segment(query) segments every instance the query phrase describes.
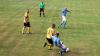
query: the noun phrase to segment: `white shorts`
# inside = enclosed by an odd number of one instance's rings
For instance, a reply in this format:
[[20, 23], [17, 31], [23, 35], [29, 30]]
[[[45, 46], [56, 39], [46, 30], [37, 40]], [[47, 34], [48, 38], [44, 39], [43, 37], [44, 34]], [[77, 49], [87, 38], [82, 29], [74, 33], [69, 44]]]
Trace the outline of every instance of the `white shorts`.
[[65, 22], [66, 21], [66, 17], [64, 16], [62, 16], [62, 21]]

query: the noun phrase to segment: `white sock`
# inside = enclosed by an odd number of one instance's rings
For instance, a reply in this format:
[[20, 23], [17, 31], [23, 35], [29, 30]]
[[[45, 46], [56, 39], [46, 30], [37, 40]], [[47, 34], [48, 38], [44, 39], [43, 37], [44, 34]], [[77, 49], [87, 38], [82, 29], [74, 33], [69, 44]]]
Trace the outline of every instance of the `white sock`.
[[70, 51], [69, 50], [69, 48], [66, 48], [66, 52]]

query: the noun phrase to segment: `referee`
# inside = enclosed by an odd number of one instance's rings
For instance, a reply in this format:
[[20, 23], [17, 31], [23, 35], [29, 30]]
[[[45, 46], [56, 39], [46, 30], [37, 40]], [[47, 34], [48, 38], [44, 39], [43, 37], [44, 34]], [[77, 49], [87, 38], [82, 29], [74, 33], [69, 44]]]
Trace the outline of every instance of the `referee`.
[[45, 3], [43, 1], [39, 4], [40, 12], [40, 18], [42, 13], [45, 18], [44, 8], [45, 10]]

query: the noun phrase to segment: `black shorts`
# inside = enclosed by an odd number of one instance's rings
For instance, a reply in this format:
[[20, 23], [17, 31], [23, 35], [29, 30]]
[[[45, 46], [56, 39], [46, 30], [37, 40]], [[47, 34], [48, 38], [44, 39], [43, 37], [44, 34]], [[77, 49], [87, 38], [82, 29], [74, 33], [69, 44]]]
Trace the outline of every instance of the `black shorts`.
[[28, 23], [24, 23], [25, 28], [26, 27], [30, 27], [30, 22], [26, 22]]
[[42, 8], [40, 8], [40, 12], [44, 12], [44, 9]]
[[47, 38], [45, 39], [47, 40], [49, 44], [53, 45], [53, 41], [51, 37], [51, 39]]

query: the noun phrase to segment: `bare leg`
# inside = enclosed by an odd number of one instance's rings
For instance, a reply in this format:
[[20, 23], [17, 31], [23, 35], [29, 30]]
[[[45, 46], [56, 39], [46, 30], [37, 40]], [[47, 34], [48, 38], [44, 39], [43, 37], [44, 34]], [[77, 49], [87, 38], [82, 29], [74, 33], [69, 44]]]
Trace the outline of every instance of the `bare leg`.
[[26, 33], [26, 27], [23, 27], [22, 32], [23, 34]]
[[30, 33], [30, 27], [27, 27], [27, 32]]

